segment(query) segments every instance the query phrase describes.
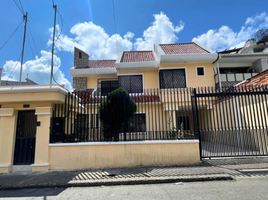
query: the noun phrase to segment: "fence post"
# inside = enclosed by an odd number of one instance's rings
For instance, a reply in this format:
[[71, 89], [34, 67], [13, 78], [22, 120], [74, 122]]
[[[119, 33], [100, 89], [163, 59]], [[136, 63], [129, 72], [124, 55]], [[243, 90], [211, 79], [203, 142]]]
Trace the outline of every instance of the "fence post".
[[124, 91], [123, 93], [123, 109], [124, 123], [124, 141], [126, 141], [126, 125], [127, 127], [126, 118], [126, 95]]
[[193, 91], [194, 104], [195, 108], [193, 109], [195, 109], [195, 113], [193, 117], [194, 117], [195, 123], [195, 127], [196, 131], [195, 131], [197, 134], [199, 142], [199, 148], [200, 160], [202, 160], [202, 152], [201, 137], [199, 123], [198, 109], [197, 102], [196, 92], [196, 88], [194, 88]]

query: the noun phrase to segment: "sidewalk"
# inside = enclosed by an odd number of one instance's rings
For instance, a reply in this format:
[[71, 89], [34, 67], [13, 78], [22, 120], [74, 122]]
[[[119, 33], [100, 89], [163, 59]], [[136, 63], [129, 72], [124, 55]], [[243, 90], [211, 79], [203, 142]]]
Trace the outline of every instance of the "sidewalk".
[[142, 184], [165, 183], [179, 182], [200, 181], [223, 180], [232, 180], [236, 178], [257, 177], [268, 177], [268, 157], [260, 157], [258, 158], [238, 158], [218, 159], [204, 160], [200, 165], [182, 166], [165, 166], [143, 167], [119, 168], [113, 169], [91, 170], [63, 171], [31, 172], [25, 172], [4, 174], [0, 174], [0, 189], [38, 188], [43, 187], [73, 187], [92, 186], [113, 185]]

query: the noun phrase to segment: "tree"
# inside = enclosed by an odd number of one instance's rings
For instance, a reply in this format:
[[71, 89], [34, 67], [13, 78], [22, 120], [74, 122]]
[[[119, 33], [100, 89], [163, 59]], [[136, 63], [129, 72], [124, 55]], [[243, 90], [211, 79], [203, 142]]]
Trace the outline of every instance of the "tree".
[[137, 107], [135, 103], [131, 98], [128, 93], [128, 92], [121, 88], [119, 88], [109, 93], [105, 99], [101, 104], [99, 107], [100, 118], [102, 125], [103, 129], [102, 131], [104, 138], [105, 141], [111, 140], [118, 141], [119, 139], [119, 133], [122, 129], [123, 125], [126, 125], [128, 121], [132, 118], [137, 109]]

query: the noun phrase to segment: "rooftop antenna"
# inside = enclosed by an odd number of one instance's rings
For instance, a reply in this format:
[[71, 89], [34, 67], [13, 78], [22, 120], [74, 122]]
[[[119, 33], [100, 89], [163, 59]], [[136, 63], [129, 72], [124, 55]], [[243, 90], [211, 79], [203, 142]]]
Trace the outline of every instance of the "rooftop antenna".
[[22, 48], [21, 63], [20, 75], [19, 84], [21, 85], [22, 74], [23, 60], [24, 53], [25, 41], [26, 35], [27, 21], [28, 13], [27, 11], [25, 15], [23, 15], [23, 19], [25, 24], [24, 25], [24, 29], [23, 44]]
[[53, 36], [52, 51], [51, 66], [51, 70], [50, 83], [50, 87], [52, 87], [53, 70], [53, 59], [54, 51], [55, 37], [55, 33], [56, 19], [57, 5], [54, 5], [54, 1], [53, 4], [53, 8], [55, 12], [54, 15], [54, 23]]

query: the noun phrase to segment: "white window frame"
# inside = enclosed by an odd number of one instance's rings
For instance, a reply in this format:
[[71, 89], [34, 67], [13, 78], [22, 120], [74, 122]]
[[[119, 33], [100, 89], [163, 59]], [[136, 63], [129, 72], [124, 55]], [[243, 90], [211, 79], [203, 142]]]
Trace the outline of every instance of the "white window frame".
[[117, 77], [118, 75], [118, 79], [119, 81], [119, 76], [131, 76], [138, 75], [142, 75], [142, 93], [129, 93], [130, 97], [131, 95], [140, 94], [144, 94], [144, 89], [145, 91], [144, 86], [144, 74], [142, 73], [135, 73], [133, 74], [118, 74]]
[[188, 88], [188, 83], [187, 68], [185, 67], [173, 67], [169, 68], [159, 68], [158, 73], [158, 77], [159, 89], [162, 90], [170, 90], [174, 89], [172, 90], [177, 89], [185, 89], [183, 88], [161, 88], [160, 85], [160, 81], [159, 74], [160, 70], [167, 70], [171, 69], [169, 70], [176, 69], [183, 69], [185, 70], [185, 74], [186, 86], [185, 88]]
[[[205, 70], [205, 66], [196, 66], [196, 76], [199, 77], [204, 77], [206, 75]], [[198, 75], [198, 68], [203, 68], [204, 74], [205, 75]]]

